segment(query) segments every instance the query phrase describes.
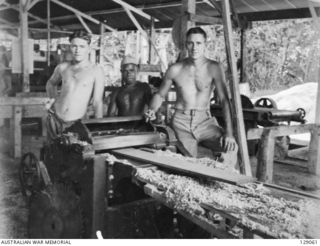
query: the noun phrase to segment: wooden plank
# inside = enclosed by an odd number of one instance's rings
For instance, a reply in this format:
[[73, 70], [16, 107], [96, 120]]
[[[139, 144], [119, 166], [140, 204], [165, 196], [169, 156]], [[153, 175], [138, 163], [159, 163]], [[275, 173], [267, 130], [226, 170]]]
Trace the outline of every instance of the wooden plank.
[[20, 106], [15, 106], [14, 109], [13, 119], [14, 133], [14, 158], [20, 158], [21, 156], [22, 137], [21, 128], [22, 111], [22, 107]]
[[252, 182], [256, 179], [254, 178], [242, 175], [231, 173], [228, 171], [200, 165], [198, 165], [176, 158], [163, 155], [159, 155], [156, 153], [151, 153], [146, 151], [130, 148], [125, 149], [112, 150], [112, 153], [136, 160], [144, 162], [149, 163], [162, 167], [181, 172], [182, 173], [195, 176], [207, 178], [229, 183], [234, 184], [240, 184]]
[[269, 130], [265, 130], [261, 137], [259, 149], [258, 154], [257, 177], [259, 181], [271, 183], [273, 178], [273, 165], [274, 151], [275, 139], [272, 130], [268, 129]]
[[44, 105], [49, 102], [49, 98], [45, 97], [42, 98], [38, 97], [25, 97], [27, 98], [19, 97], [9, 97], [3, 98], [5, 97], [0, 97], [0, 106], [4, 106], [27, 105]]
[[320, 125], [312, 124], [304, 124], [302, 125], [282, 126], [269, 127], [261, 128], [253, 128], [248, 130], [247, 135], [247, 140], [249, 140], [260, 139], [263, 134], [264, 131], [268, 130], [272, 130], [273, 132], [274, 137], [283, 136], [287, 136], [297, 134], [307, 133], [315, 129], [318, 132], [320, 128]]
[[233, 120], [235, 124], [236, 136], [238, 141], [239, 149], [239, 154], [241, 158], [240, 168], [241, 172], [247, 175], [247, 176], [251, 176], [251, 169], [246, 138], [244, 124], [243, 113], [240, 96], [239, 85], [237, 77], [237, 72], [233, 39], [231, 23], [230, 15], [230, 11], [229, 0], [222, 0], [222, 8], [223, 12], [222, 14], [224, 26], [224, 32], [226, 44], [228, 60], [229, 62], [229, 67], [232, 73], [230, 90], [231, 89], [233, 109], [234, 110], [233, 114], [234, 116]]
[[194, 14], [192, 13], [188, 13], [189, 19], [190, 21], [198, 23], [211, 24], [209, 25], [218, 24], [222, 24], [222, 19], [220, 18], [213, 17], [201, 15]]
[[93, 139], [93, 143], [94, 149], [95, 151], [111, 149], [127, 147], [132, 146], [136, 146], [154, 144], [165, 144], [166, 142], [166, 138], [162, 138], [160, 134], [155, 133], [152, 133], [148, 134], [137, 134], [120, 136], [110, 136], [94, 137]]

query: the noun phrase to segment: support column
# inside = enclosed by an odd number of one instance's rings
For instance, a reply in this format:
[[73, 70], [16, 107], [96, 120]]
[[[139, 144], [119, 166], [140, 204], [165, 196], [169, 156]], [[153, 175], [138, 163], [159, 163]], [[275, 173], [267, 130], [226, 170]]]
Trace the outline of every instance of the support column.
[[50, 48], [51, 44], [51, 24], [50, 26], [51, 20], [51, 15], [50, 0], [47, 0], [47, 65], [49, 68], [50, 64], [51, 61], [50, 60], [51, 46]]
[[100, 38], [99, 47], [100, 45], [99, 50], [99, 61], [98, 61], [101, 65], [103, 61], [103, 56], [104, 58], [103, 53], [104, 53], [103, 46], [103, 41], [105, 30], [105, 29], [104, 25], [100, 24]]
[[22, 91], [25, 92], [30, 92], [30, 84], [29, 71], [29, 67], [28, 62], [29, 64], [29, 57], [28, 59], [29, 54], [28, 39], [28, 14], [27, 10], [28, 0], [20, 0], [19, 6], [20, 18], [20, 27], [21, 33], [20, 31], [21, 52], [21, 59], [22, 79]]
[[[315, 130], [311, 131], [311, 139], [309, 144], [308, 163], [308, 171], [311, 173], [319, 175], [320, 173], [320, 135], [318, 131], [319, 130]], [[318, 84], [317, 93], [315, 118], [315, 122], [318, 126], [320, 123], [320, 64], [318, 61], [318, 72], [317, 76]], [[309, 9], [311, 13], [312, 18], [315, 29], [318, 33], [319, 38], [320, 18], [317, 14], [315, 7], [318, 7], [318, 4], [313, 1], [309, 1]], [[318, 40], [319, 44], [320, 40]]]
[[151, 21], [150, 33], [149, 46], [149, 64], [153, 64], [152, 63], [154, 60], [155, 56], [155, 52], [153, 46], [154, 41], [155, 43], [155, 31], [154, 22], [154, 18], [152, 18]]
[[181, 23], [180, 32], [179, 44], [180, 54], [180, 59], [182, 59], [187, 56], [187, 52], [185, 47], [186, 37], [186, 33], [188, 29], [195, 26], [195, 23], [189, 20], [189, 14], [195, 14], [196, 10], [196, 0], [182, 0], [181, 15], [181, 20], [180, 25]]
[[239, 90], [239, 85], [237, 77], [237, 73], [233, 40], [231, 21], [231, 16], [230, 9], [229, 0], [222, 0], [222, 14], [224, 26], [224, 32], [227, 51], [227, 55], [229, 63], [230, 70], [232, 74], [230, 78], [231, 82], [230, 86], [232, 98], [232, 111], [232, 115], [236, 137], [239, 147], [239, 154], [241, 158], [240, 169], [241, 173], [244, 173], [245, 175], [252, 176], [247, 144], [245, 130], [244, 125], [243, 114]]

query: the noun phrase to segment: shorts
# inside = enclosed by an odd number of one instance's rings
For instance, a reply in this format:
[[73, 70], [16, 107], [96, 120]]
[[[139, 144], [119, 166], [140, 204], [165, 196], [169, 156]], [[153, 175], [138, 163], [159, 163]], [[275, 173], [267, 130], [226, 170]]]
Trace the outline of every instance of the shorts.
[[212, 117], [210, 112], [208, 109], [198, 110], [194, 109], [190, 110], [186, 110], [176, 109], [172, 119], [172, 126], [178, 139], [185, 148], [193, 157], [197, 157], [198, 151], [198, 143], [205, 140], [209, 140], [215, 142], [219, 142], [221, 136], [223, 135], [224, 131], [219, 125], [215, 117]]
[[63, 120], [58, 116], [53, 108], [48, 110], [47, 122], [47, 131], [48, 141], [51, 142], [59, 137], [64, 133], [70, 132], [75, 133], [76, 133], [79, 140], [81, 141], [85, 141], [91, 143], [93, 143], [92, 142], [89, 136], [89, 133], [85, 126], [82, 124], [81, 119], [76, 120], [72, 121], [67, 121], [67, 122]]

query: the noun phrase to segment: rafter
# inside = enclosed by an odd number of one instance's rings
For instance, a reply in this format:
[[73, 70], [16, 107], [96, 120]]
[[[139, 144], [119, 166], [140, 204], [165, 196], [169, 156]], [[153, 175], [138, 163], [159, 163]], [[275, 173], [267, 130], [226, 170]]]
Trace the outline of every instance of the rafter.
[[117, 30], [109, 26], [104, 23], [103, 23], [89, 15], [82, 12], [66, 4], [65, 4], [58, 0], [50, 0], [53, 2], [58, 5], [59, 5], [64, 8], [74, 13], [78, 14], [78, 15], [91, 21], [96, 24], [101, 24], [105, 26], [105, 28], [111, 31], [115, 31]]
[[[181, 0], [177, 1], [175, 1], [168, 3], [161, 3], [145, 5], [141, 5], [133, 6], [136, 8], [146, 10], [158, 9], [165, 8], [181, 6]], [[104, 10], [90, 11], [84, 13], [91, 16], [112, 14], [125, 12], [126, 11], [122, 8], [116, 8], [112, 9]], [[65, 16], [54, 17], [50, 19], [54, 21], [55, 21], [72, 19], [76, 17], [73, 15], [63, 15]], [[195, 3], [200, 4], [206, 2], [203, 0], [199, 0]], [[36, 22], [29, 22], [32, 24], [36, 24]]]
[[[127, 12], [126, 10], [128, 10], [132, 11], [145, 18], [149, 20], [152, 20], [152, 16], [151, 16], [148, 14], [147, 14], [140, 9], [137, 8], [121, 0], [112, 0], [112, 1], [117, 3], [121, 5], [121, 6], [126, 9], [124, 10]], [[156, 22], [160, 20], [154, 19]]]
[[29, 3], [27, 7], [28, 12], [35, 4], [36, 4], [44, 0], [31, 0], [33, 1]]
[[91, 30], [80, 15], [79, 14], [75, 14], [81, 23], [88, 33], [92, 34], [92, 31]]

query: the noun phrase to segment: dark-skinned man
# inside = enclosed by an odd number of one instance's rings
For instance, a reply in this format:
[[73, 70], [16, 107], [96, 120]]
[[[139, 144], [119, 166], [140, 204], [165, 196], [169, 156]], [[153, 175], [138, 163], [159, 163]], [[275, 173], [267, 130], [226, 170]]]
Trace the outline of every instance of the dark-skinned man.
[[149, 103], [152, 97], [151, 90], [150, 86], [146, 83], [144, 83], [137, 81], [138, 68], [138, 64], [135, 58], [129, 56], [125, 56], [121, 64], [122, 82], [122, 86], [116, 89], [110, 96], [110, 103], [108, 107], [108, 116], [128, 116], [143, 115], [145, 108]]

